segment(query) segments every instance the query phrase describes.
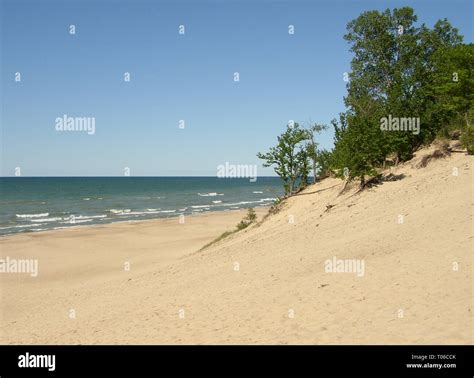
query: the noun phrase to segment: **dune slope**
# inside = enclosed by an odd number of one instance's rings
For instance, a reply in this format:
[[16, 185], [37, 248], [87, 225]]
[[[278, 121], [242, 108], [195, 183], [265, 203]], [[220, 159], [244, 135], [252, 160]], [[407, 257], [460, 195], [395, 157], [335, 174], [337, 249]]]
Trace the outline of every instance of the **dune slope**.
[[[93, 277], [85, 273], [66, 274], [58, 267], [42, 278], [41, 288], [36, 284], [21, 285], [22, 290], [33, 290], [36, 300], [33, 307], [26, 303], [11, 317], [4, 306], [3, 331], [0, 340], [4, 343], [57, 343], [90, 344], [128, 343], [141, 344], [243, 344], [472, 344], [472, 268], [473, 234], [472, 219], [473, 157], [458, 153], [429, 163], [427, 167], [419, 169], [414, 166], [428, 150], [418, 151], [415, 159], [391, 171], [399, 180], [386, 182], [357, 194], [354, 187], [341, 195], [342, 181], [335, 179], [326, 179], [285, 202], [279, 212], [268, 217], [265, 221], [198, 252], [199, 246], [166, 264], [156, 264], [148, 255], [145, 263], [126, 274], [108, 269], [101, 274], [95, 266]], [[364, 274], [325, 271], [326, 261], [333, 259], [356, 259], [364, 263]], [[2, 297], [5, 305], [21, 299], [21, 292], [8, 282]], [[142, 233], [140, 245], [156, 242], [146, 233]], [[96, 250], [113, 260], [114, 250]], [[74, 320], [67, 316], [71, 307], [78, 313]], [[59, 264], [57, 256], [51, 255], [51, 266]], [[4, 244], [3, 255], [11, 251]]]

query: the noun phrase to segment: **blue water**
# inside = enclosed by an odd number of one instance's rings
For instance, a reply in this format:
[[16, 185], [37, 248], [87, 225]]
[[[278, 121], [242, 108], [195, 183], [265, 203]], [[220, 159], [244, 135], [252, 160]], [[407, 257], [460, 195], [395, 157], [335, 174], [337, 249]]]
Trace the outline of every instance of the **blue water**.
[[15, 177], [13, 178], [0, 178], [0, 235], [22, 232], [31, 232], [75, 226], [179, 216], [206, 212], [265, 206], [272, 204], [275, 198], [283, 194], [280, 178], [268, 177], [259, 178], [254, 184], [247, 179], [207, 177], [74, 177], [70, 178], [56, 177], [38, 178]]

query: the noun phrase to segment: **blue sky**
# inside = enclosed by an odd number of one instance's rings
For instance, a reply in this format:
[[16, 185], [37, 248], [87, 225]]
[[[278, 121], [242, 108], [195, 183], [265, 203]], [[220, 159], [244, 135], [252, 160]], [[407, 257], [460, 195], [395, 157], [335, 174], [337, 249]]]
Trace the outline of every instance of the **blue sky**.
[[[327, 123], [344, 110], [343, 97], [346, 91], [343, 73], [349, 71], [351, 55], [343, 38], [347, 22], [366, 10], [392, 8], [408, 5], [414, 8], [420, 22], [432, 26], [438, 19], [446, 17], [465, 37], [465, 42], [472, 42], [472, 1], [313, 1], [143, 1], [105, 0], [93, 1], [1, 0], [1, 57], [2, 61], [1, 78], [2, 112], [1, 117], [1, 176], [13, 176], [15, 167], [20, 167], [23, 176], [120, 176], [128, 166], [132, 175], [216, 175], [216, 166], [228, 162], [238, 164], [258, 164], [260, 175], [273, 175], [272, 169], [263, 169], [255, 154], [272, 146], [290, 118], [307, 125], [310, 121]], [[73, 117], [96, 117], [96, 130], [94, 136], [83, 132], [59, 132], [55, 130], [55, 119], [66, 114]], [[322, 147], [332, 147], [332, 131], [321, 136]], [[233, 82], [233, 72], [240, 72], [240, 82]], [[69, 25], [76, 25], [76, 35], [69, 34]], [[125, 82], [122, 75], [130, 71], [131, 81]], [[185, 36], [178, 33], [179, 25], [185, 25]], [[295, 29], [295, 35], [287, 34], [290, 23]], [[15, 72], [21, 72], [21, 82], [15, 82]], [[184, 130], [178, 127], [178, 120], [186, 121]]]

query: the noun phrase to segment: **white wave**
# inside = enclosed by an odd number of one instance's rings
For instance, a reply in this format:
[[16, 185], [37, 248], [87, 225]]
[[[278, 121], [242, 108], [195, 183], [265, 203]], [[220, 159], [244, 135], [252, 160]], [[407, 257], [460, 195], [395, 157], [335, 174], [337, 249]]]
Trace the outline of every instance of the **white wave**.
[[266, 202], [270, 201], [274, 201], [276, 199], [274, 198], [265, 198], [261, 199], [253, 201], [242, 201], [237, 203], [229, 204], [225, 204], [226, 206], [231, 205], [239, 205], [250, 204]]
[[274, 198], [265, 198], [261, 199], [253, 201], [243, 201], [235, 203], [226, 203], [213, 205], [216, 206], [222, 206], [234, 208], [243, 205], [256, 204], [260, 204], [266, 202], [273, 201], [276, 199]]
[[210, 206], [208, 205], [196, 205], [194, 206], [190, 206], [194, 209], [207, 208]]
[[223, 202], [222, 201], [211, 201], [215, 204], [219, 204]]
[[216, 206], [224, 206], [229, 207], [249, 204], [254, 203], [260, 203], [260, 201], [240, 201], [242, 202], [234, 203], [226, 203]]
[[198, 193], [199, 196], [206, 197], [223, 196], [224, 194], [219, 193], [215, 192], [212, 192], [208, 193], [203, 193], [205, 194]]
[[147, 211], [150, 212], [155, 212], [159, 210], [160, 210], [160, 208], [156, 209], [154, 209], [148, 208]]
[[[36, 219], [38, 218], [32, 219], [30, 219], [30, 222], [42, 222], [40, 223], [47, 222], [53, 222], [62, 221], [63, 219], [64, 218], [59, 217], [52, 217], [50, 218], [44, 218]], [[65, 218], [64, 219], [68, 219], [69, 218]]]
[[180, 209], [179, 210], [179, 211], [183, 211], [187, 210], [187, 207]]
[[68, 220], [69, 221], [59, 222], [61, 224], [70, 224], [72, 225], [78, 223], [84, 223], [92, 221], [94, 219], [79, 219], [75, 218], [74, 221]]
[[74, 218], [75, 220], [80, 219], [92, 219], [101, 218], [105, 218], [108, 216], [106, 215], [96, 215], [88, 216], [78, 215], [80, 216], [75, 216]]
[[261, 191], [253, 191], [254, 194], [263, 194], [263, 192]]
[[150, 211], [146, 210], [148, 211], [134, 211], [118, 214], [121, 215], [126, 215], [124, 216], [132, 215], [137, 216], [141, 215], [145, 215], [156, 214], [160, 212], [158, 211]]
[[177, 211], [175, 210], [158, 210], [148, 209], [145, 211], [134, 211], [122, 212], [114, 213], [121, 216], [138, 216], [155, 214], [166, 213], [173, 213]]
[[121, 215], [126, 213], [130, 213], [131, 211], [131, 209], [110, 209], [109, 212], [112, 212], [110, 213]]
[[10, 226], [0, 227], [0, 230], [15, 228], [19, 228], [32, 227], [38, 226], [41, 224], [29, 224], [25, 225], [20, 225]]
[[21, 218], [37, 218], [48, 217], [49, 215], [49, 213], [39, 213], [35, 214], [16, 214], [16, 217]]
[[83, 198], [83, 200], [88, 201], [91, 199], [89, 198]]

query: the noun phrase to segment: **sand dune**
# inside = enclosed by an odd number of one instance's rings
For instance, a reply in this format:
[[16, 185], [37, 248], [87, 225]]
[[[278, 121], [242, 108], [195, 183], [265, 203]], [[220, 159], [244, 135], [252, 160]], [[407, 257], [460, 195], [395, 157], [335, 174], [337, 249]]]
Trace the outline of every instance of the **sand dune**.
[[[262, 223], [233, 235], [199, 252], [200, 247], [237, 223], [245, 212], [230, 212], [189, 217], [183, 226], [176, 219], [83, 228], [1, 237], [1, 257], [39, 258], [39, 275], [35, 278], [19, 274], [1, 274], [1, 343], [32, 344], [211, 344], [472, 344], [472, 276], [473, 228], [472, 218], [473, 158], [460, 153], [433, 162], [419, 170], [414, 166], [428, 150], [419, 151], [413, 160], [391, 171], [401, 179], [384, 183], [358, 194], [351, 188], [341, 196], [342, 181], [335, 179], [326, 179], [287, 201], [278, 213], [270, 216]], [[364, 274], [325, 271], [326, 261], [335, 259], [364, 261]], [[131, 271], [124, 271], [124, 261], [131, 261]], [[70, 319], [70, 309], [75, 309], [76, 319]]]

